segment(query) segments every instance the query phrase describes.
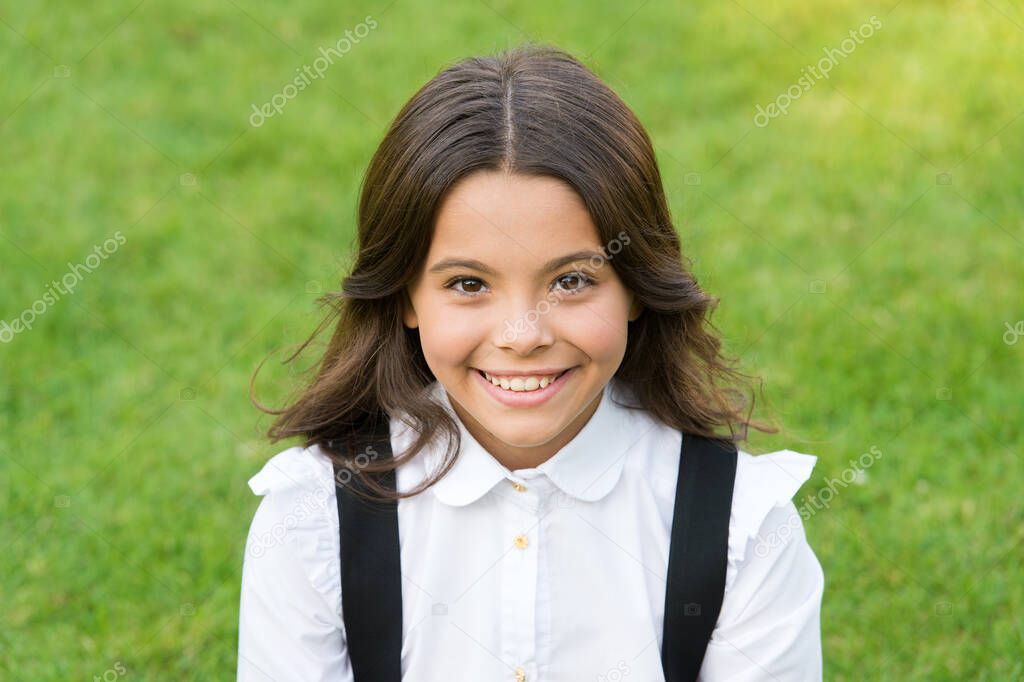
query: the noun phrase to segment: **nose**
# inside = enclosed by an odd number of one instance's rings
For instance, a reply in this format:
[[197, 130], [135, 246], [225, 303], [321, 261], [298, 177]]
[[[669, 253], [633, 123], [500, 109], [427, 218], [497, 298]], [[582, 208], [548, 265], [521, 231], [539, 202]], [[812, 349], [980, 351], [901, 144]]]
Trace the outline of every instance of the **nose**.
[[495, 346], [510, 350], [524, 356], [529, 355], [537, 349], [553, 345], [555, 338], [553, 330], [553, 308], [547, 300], [541, 302], [520, 300], [517, 304], [506, 308], [506, 313], [500, 318], [496, 333]]

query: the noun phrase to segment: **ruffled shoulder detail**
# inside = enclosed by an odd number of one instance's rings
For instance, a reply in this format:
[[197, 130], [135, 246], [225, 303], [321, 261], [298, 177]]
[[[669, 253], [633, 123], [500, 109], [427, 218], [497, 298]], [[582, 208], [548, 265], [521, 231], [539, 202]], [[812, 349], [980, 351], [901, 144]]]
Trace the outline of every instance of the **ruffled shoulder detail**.
[[788, 504], [799, 489], [809, 478], [817, 460], [816, 456], [785, 450], [754, 456], [739, 450], [730, 522], [728, 549], [728, 562], [731, 569], [744, 560], [750, 540], [756, 538], [766, 518], [773, 508]]
[[298, 558], [313, 588], [321, 595], [340, 618], [341, 612], [339, 525], [332, 463], [316, 445], [306, 448], [294, 446], [275, 455], [247, 482], [252, 492], [263, 497], [268, 506], [270, 522], [248, 538], [249, 550], [256, 556], [268, 547], [277, 544], [287, 544]]

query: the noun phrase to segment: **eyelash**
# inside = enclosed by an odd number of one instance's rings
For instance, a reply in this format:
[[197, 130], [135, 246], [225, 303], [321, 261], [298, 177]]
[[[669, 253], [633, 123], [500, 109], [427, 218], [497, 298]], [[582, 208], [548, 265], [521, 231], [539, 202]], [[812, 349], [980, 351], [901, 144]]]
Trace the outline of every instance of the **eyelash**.
[[[573, 290], [565, 289], [566, 295], [573, 296], [580, 294], [584, 290], [596, 284], [594, 280], [583, 273], [579, 271], [572, 271], [559, 276], [553, 281], [557, 282], [567, 277], [575, 276], [581, 280], [582, 284], [579, 288]], [[469, 281], [484, 282], [480, 278], [465, 276], [458, 276], [448, 281], [443, 287], [450, 289], [461, 296], [468, 297], [478, 297], [482, 292], [469, 293], [454, 288], [455, 285], [461, 282]]]

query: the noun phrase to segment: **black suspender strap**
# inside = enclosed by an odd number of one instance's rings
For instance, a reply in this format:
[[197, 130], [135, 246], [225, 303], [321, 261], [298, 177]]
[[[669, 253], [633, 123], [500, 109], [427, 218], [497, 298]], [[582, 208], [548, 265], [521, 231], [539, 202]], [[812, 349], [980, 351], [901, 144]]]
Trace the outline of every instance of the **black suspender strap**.
[[711, 635], [720, 613], [725, 584], [730, 514], [738, 453], [734, 443], [724, 439], [713, 439], [683, 433], [671, 535], [663, 625], [662, 660], [666, 682], [692, 682], [697, 679]]
[[[358, 484], [363, 491], [368, 490], [354, 474], [360, 459], [349, 466], [334, 464], [340, 536], [340, 565], [343, 611], [349, 657], [356, 682], [401, 682], [402, 594], [397, 509], [397, 501], [368, 502], [351, 491]], [[356, 441], [355, 455], [365, 454], [368, 450], [386, 458], [392, 457], [386, 412], [382, 419], [372, 424], [372, 428], [362, 431]], [[376, 481], [392, 490], [396, 488], [396, 472], [392, 470], [377, 476]]]
[[[695, 682], [722, 605], [726, 572], [729, 522], [738, 451], [731, 441], [683, 434], [671, 533], [665, 601], [661, 658], [666, 682]], [[349, 657], [356, 682], [401, 682], [402, 608], [400, 549], [396, 501], [370, 503], [356, 496], [350, 488], [361, 483], [350, 468], [334, 463], [339, 522], [342, 599]], [[369, 446], [382, 457], [392, 457], [387, 417], [359, 435], [355, 453], [365, 452]], [[396, 472], [392, 470], [375, 479], [394, 491]]]

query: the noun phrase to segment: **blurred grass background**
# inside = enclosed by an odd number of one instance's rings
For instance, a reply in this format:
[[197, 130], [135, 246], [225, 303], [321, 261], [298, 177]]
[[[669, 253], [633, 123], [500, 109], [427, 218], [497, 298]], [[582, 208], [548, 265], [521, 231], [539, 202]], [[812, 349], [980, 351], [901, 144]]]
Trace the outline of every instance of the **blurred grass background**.
[[[126, 242], [20, 334], [0, 346], [0, 592], [0, 671], [6, 680], [110, 677], [120, 663], [130, 679], [233, 679], [236, 662], [238, 593], [245, 534], [258, 501], [245, 484], [268, 457], [291, 443], [269, 445], [260, 438], [270, 421], [247, 401], [248, 378], [259, 361], [271, 353], [257, 387], [260, 398], [277, 405], [294, 385], [295, 373], [276, 362], [315, 326], [317, 295], [337, 287], [349, 261], [360, 175], [392, 116], [420, 85], [452, 61], [531, 40], [555, 43], [583, 59], [633, 107], [654, 140], [678, 229], [703, 285], [723, 301], [714, 319], [747, 371], [765, 376], [769, 405], [786, 430], [753, 440], [754, 452], [788, 448], [820, 456], [816, 473], [795, 501], [815, 496], [873, 446], [883, 456], [804, 524], [827, 576], [822, 619], [826, 680], [1024, 680], [1024, 587], [1019, 566], [1024, 528], [1021, 414], [1022, 343], [1010, 331], [1023, 317], [1024, 8], [1011, 2], [597, 2], [331, 3], [303, 0], [276, 6], [244, 0], [3, 3], [0, 8], [0, 320], [11, 321], [118, 230]], [[379, 25], [263, 126], [250, 126], [250, 113], [369, 15]], [[882, 26], [766, 127], [755, 126], [753, 116], [873, 15]]]

